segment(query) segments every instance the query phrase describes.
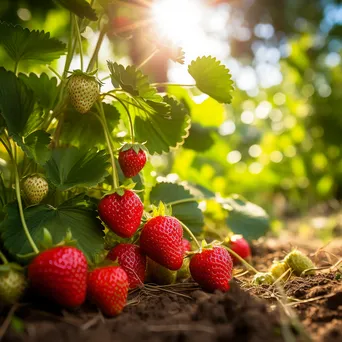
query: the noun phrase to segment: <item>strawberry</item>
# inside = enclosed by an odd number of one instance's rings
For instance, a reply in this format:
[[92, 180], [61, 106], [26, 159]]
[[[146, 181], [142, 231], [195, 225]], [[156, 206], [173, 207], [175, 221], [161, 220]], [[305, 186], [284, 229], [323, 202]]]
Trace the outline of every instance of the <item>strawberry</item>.
[[53, 300], [58, 304], [65, 307], [75, 307], [80, 305], [84, 302], [86, 294], [87, 274], [87, 262], [83, 253], [75, 247], [63, 246], [48, 249], [42, 252], [33, 260], [28, 269], [28, 275], [32, 288], [38, 293]]
[[121, 197], [117, 192], [106, 196], [100, 201], [98, 208], [99, 216], [112, 231], [121, 237], [126, 238], [132, 237], [139, 227], [143, 212], [143, 205], [139, 197], [131, 190], [125, 190], [123, 195]]
[[154, 283], [160, 285], [165, 285], [174, 284], [176, 281], [178, 272], [176, 271], [172, 271], [157, 263], [151, 259], [147, 257], [147, 275], [146, 277], [148, 282]]
[[191, 248], [191, 244], [187, 239], [183, 238], [182, 241], [183, 250], [184, 254], [187, 252], [191, 251], [192, 247]]
[[84, 73], [79, 70], [75, 70], [69, 78], [67, 88], [69, 97], [71, 102], [74, 107], [78, 112], [83, 114], [89, 111], [94, 104], [97, 100], [99, 96], [99, 81], [95, 78], [94, 73]]
[[87, 283], [88, 289], [88, 295], [91, 301], [99, 307], [103, 313], [109, 316], [114, 316], [120, 313], [125, 305], [128, 293], [129, 284], [127, 275], [123, 268], [119, 266], [104, 266], [106, 267], [101, 267], [94, 270], [88, 274], [88, 279]]
[[23, 293], [26, 287], [26, 281], [25, 277], [22, 272], [15, 270], [10, 267], [6, 267], [10, 264], [0, 266], [0, 302], [7, 304], [13, 304], [19, 300]]
[[[251, 252], [249, 244], [241, 235], [233, 235], [230, 239], [229, 243], [229, 247], [242, 258], [247, 259], [251, 257]], [[231, 257], [233, 261], [234, 265], [239, 264], [240, 262], [236, 257], [231, 254]]]
[[140, 247], [133, 244], [127, 244], [121, 243], [112, 249], [107, 256], [107, 258], [114, 261], [117, 260], [120, 266], [126, 271], [128, 279], [129, 284], [129, 288], [132, 289], [142, 285], [145, 279], [146, 263], [146, 256], [142, 254]]
[[146, 255], [159, 264], [171, 270], [178, 270], [182, 265], [184, 252], [182, 243], [183, 233], [182, 227], [180, 223], [176, 218], [168, 216], [156, 216], [148, 221], [143, 228], [140, 237], [140, 246], [142, 250]]
[[32, 205], [38, 204], [45, 198], [48, 193], [49, 189], [49, 186], [46, 180], [41, 175], [37, 174], [33, 174], [25, 178], [22, 184], [23, 194], [24, 192], [24, 197], [27, 202]]
[[190, 271], [193, 279], [205, 290], [212, 292], [218, 290], [225, 292], [229, 290], [229, 282], [232, 278], [233, 262], [228, 252], [222, 247], [218, 246], [210, 249], [205, 249], [201, 252], [194, 255], [190, 262]]
[[118, 160], [122, 171], [126, 178], [131, 178], [135, 176], [142, 170], [146, 163], [146, 156], [145, 149], [143, 145], [131, 144], [126, 144], [120, 149], [119, 156]]

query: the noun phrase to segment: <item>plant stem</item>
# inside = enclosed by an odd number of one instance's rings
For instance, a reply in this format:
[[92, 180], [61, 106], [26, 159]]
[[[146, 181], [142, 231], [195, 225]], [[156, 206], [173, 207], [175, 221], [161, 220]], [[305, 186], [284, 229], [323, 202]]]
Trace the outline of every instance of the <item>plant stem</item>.
[[3, 264], [7, 264], [8, 262], [8, 261], [4, 254], [0, 251], [0, 259], [2, 260]]
[[194, 87], [197, 85], [195, 84], [181, 84], [173, 83], [163, 82], [161, 83], [152, 83], [151, 86], [156, 87], [173, 86], [190, 87]]
[[83, 55], [82, 40], [80, 30], [78, 23], [78, 21], [76, 15], [73, 15], [74, 24], [76, 29], [76, 36], [78, 41], [80, 57], [81, 69], [82, 72], [83, 70]]
[[202, 201], [207, 200], [216, 199], [214, 198], [197, 198], [193, 197], [195, 198], [187, 198], [170, 202], [168, 203], [164, 203], [167, 205], [172, 206], [185, 203], [194, 202]]
[[105, 25], [100, 32], [100, 34], [94, 51], [90, 61], [87, 68], [87, 72], [91, 72], [94, 67], [95, 64], [98, 57], [99, 52], [104, 38], [107, 31], [107, 25]]
[[70, 11], [70, 20], [71, 26], [68, 43], [68, 47], [67, 56], [64, 68], [63, 74], [63, 78], [65, 78], [67, 77], [67, 73], [69, 69], [72, 60], [73, 54], [73, 42], [75, 27], [75, 23], [73, 19], [73, 15]]
[[259, 273], [258, 271], [245, 260], [235, 252], [228, 247], [224, 245], [221, 245], [221, 247], [225, 248], [227, 251], [235, 257], [243, 264], [249, 269], [256, 274]]
[[14, 158], [12, 152], [11, 154], [11, 158], [14, 165], [15, 173], [15, 189], [18, 205], [21, 222], [26, 236], [34, 252], [37, 254], [39, 253], [39, 250], [36, 245], [31, 235], [27, 226], [24, 214], [20, 190], [20, 186], [19, 175], [17, 166], [15, 158]]
[[109, 153], [110, 154], [113, 173], [113, 188], [116, 189], [119, 187], [119, 182], [117, 170], [115, 160], [112, 144], [110, 138], [110, 134], [106, 120], [103, 108], [102, 102], [98, 102], [100, 103], [96, 103], [96, 107], [99, 114], [99, 116], [97, 115], [98, 118], [103, 128], [106, 140]]
[[137, 68], [138, 69], [142, 68], [145, 65], [155, 56], [155, 54], [159, 52], [159, 49], [157, 48], [155, 48], [152, 52], [146, 59], [141, 62]]
[[179, 222], [185, 230], [195, 242], [198, 248], [201, 249], [201, 246], [197, 239], [188, 227], [182, 222], [178, 220]]
[[18, 69], [19, 61], [15, 61], [14, 69], [14, 73], [16, 76]]
[[49, 65], [47, 66], [49, 70], [55, 74], [62, 82], [63, 78], [54, 68]]
[[123, 101], [119, 98], [115, 96], [112, 96], [118, 101], [119, 101], [124, 108], [128, 116], [130, 129], [131, 137], [132, 144], [134, 144], [134, 128], [132, 118], [127, 107]]

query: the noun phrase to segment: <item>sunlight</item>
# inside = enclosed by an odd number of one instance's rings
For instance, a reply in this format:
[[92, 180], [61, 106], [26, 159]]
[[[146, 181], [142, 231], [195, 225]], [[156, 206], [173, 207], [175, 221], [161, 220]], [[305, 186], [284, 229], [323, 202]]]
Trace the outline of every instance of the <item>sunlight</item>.
[[155, 21], [156, 30], [161, 36], [165, 36], [172, 40], [174, 43], [181, 44], [187, 43], [191, 37], [198, 37], [199, 33], [203, 32], [200, 23], [205, 14], [205, 8], [201, 0], [160, 0], [155, 2], [152, 8], [152, 14]]

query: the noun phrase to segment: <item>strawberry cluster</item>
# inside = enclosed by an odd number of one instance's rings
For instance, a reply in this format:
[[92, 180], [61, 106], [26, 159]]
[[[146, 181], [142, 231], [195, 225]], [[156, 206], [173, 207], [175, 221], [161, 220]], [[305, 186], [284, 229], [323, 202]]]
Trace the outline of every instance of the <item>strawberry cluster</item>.
[[[211, 292], [217, 290], [228, 291], [233, 269], [233, 263], [239, 261], [219, 244], [200, 244], [196, 241], [198, 249], [193, 252], [190, 242], [183, 237], [183, 224], [175, 217], [165, 214], [165, 208], [148, 215], [148, 220], [144, 216], [144, 206], [139, 197], [133, 190], [127, 187], [120, 187], [101, 199], [98, 206], [99, 216], [111, 234], [115, 235], [120, 242], [110, 248], [103, 262], [89, 269], [86, 257], [80, 249], [65, 245], [47, 249], [36, 256], [29, 266], [28, 275], [30, 285], [38, 294], [46, 297], [64, 307], [72, 308], [81, 305], [87, 298], [98, 306], [105, 315], [112, 316], [119, 314], [125, 306], [129, 290], [143, 286], [146, 281], [162, 284], [169, 284], [181, 279], [193, 278], [203, 289]], [[139, 174], [146, 162], [145, 148], [140, 145], [127, 144], [122, 147], [119, 153], [119, 164], [125, 176], [129, 178]], [[243, 238], [231, 237], [229, 243], [233, 251], [245, 258], [249, 257], [250, 253], [248, 244]], [[37, 183], [41, 189], [44, 180], [35, 178], [27, 180], [29, 186], [24, 189], [28, 198], [32, 198], [33, 186]], [[44, 193], [34, 196], [40, 200], [45, 196], [47, 191], [44, 187]]]

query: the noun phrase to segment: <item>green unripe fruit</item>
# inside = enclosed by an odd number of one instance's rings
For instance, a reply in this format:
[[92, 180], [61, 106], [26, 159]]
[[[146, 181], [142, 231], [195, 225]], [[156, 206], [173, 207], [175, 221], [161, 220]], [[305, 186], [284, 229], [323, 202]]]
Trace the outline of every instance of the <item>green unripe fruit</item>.
[[31, 205], [35, 205], [38, 204], [45, 198], [49, 191], [49, 186], [46, 180], [41, 175], [35, 174], [29, 176], [25, 178], [22, 184], [22, 188], [25, 200]]
[[0, 271], [0, 301], [8, 305], [13, 304], [19, 300], [23, 293], [26, 287], [26, 281], [25, 277], [22, 272], [17, 271], [12, 269], [8, 271]]
[[269, 285], [273, 284], [275, 279], [274, 278], [271, 273], [267, 272], [259, 272], [253, 277], [252, 282], [252, 284], [255, 285]]
[[191, 274], [190, 275], [189, 263], [190, 265], [190, 260], [189, 258], [185, 258], [183, 261], [182, 267], [177, 271], [177, 280], [181, 280], [190, 278]]
[[166, 285], [173, 284], [176, 282], [177, 276], [177, 271], [172, 271], [159, 264], [152, 260], [153, 259], [148, 258], [147, 261], [147, 267], [146, 282], [151, 282], [160, 285]]
[[[292, 269], [295, 275], [300, 276], [301, 276], [304, 270], [315, 268], [315, 266], [311, 259], [309, 258], [301, 252], [297, 250], [294, 250], [288, 254], [285, 258], [284, 260], [288, 266]], [[311, 275], [315, 273], [315, 272], [316, 271], [313, 270], [306, 272], [305, 275]]]
[[277, 279], [281, 277], [289, 268], [287, 264], [284, 262], [274, 262], [269, 271], [275, 279]]

